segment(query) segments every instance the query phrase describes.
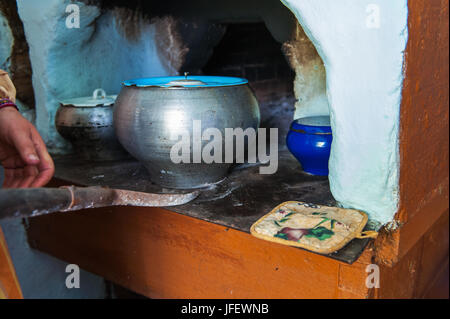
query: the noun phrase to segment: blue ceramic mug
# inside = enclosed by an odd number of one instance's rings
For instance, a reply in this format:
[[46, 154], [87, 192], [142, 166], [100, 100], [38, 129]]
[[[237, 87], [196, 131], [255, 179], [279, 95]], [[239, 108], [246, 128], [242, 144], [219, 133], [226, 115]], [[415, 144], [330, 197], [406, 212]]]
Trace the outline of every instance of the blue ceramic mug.
[[290, 129], [286, 138], [287, 146], [290, 151], [301, 164], [304, 171], [311, 174], [316, 175], [327, 176], [329, 172], [328, 169], [328, 163], [332, 140], [332, 134], [329, 116], [313, 116], [311, 117], [306, 117], [295, 120], [292, 123]]

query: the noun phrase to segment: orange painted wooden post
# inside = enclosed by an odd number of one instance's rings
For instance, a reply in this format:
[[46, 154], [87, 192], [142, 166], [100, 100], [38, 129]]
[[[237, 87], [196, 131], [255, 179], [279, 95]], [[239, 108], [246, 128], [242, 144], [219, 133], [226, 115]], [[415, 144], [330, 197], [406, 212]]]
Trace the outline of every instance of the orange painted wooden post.
[[448, 1], [442, 0], [427, 1], [423, 0], [409, 0], [408, 5], [409, 14], [408, 21], [408, 41], [405, 57], [405, 76], [400, 117], [400, 204], [397, 216], [398, 227], [395, 231], [385, 232], [375, 241], [376, 261], [383, 265], [382, 280], [389, 286], [378, 291], [377, 297], [425, 297], [439, 276], [448, 280], [449, 218], [449, 125], [449, 93], [448, 89], [449, 69], [448, 19], [449, 9]]
[[16, 276], [15, 272], [8, 250], [4, 236], [0, 226], [0, 299], [4, 298], [15, 299], [22, 299], [22, 294], [19, 283]]

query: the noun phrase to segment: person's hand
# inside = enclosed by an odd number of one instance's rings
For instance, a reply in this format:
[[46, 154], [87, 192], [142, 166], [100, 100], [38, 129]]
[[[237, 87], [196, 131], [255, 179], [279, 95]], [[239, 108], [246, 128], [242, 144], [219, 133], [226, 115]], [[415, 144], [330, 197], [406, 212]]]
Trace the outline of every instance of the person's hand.
[[54, 164], [52, 159], [48, 153], [44, 142], [34, 126], [27, 120], [13, 107], [0, 108], [0, 163], [4, 168], [4, 188], [17, 188], [40, 187], [48, 183], [54, 173]]
[[3, 70], [0, 69], [0, 98], [7, 98], [14, 102], [15, 102], [16, 96], [16, 90], [7, 72]]

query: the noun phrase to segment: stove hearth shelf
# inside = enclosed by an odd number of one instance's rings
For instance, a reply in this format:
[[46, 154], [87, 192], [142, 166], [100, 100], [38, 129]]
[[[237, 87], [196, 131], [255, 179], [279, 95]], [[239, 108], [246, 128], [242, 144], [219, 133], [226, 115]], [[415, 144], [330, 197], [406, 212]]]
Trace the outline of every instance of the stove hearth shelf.
[[[99, 208], [61, 214], [52, 214], [30, 218], [26, 221], [28, 241], [31, 247], [83, 268], [123, 287], [151, 298], [366, 298], [371, 294], [365, 283], [367, 265], [372, 264], [373, 250], [368, 239], [355, 239], [336, 253], [323, 255], [258, 239], [249, 233], [250, 226], [279, 203], [290, 200], [296, 200], [331, 206], [336, 205], [329, 188], [328, 179], [302, 173], [300, 165], [288, 151], [281, 151], [279, 155], [279, 165], [277, 173], [270, 175], [260, 175], [258, 166], [236, 167], [223, 182], [204, 188], [197, 199], [185, 205], [165, 208], [153, 208], [124, 206]], [[117, 162], [81, 162], [73, 156], [55, 157], [56, 175], [50, 186], [54, 187], [73, 184], [81, 186], [101, 185], [116, 188], [152, 192], [180, 192], [176, 190], [163, 189], [149, 181], [147, 172], [141, 164], [133, 159]]]
[[[279, 164], [278, 171], [272, 175], [260, 175], [258, 165], [250, 165], [236, 166], [226, 179], [216, 184], [200, 189], [201, 193], [197, 199], [185, 205], [166, 208], [171, 211], [248, 233], [252, 224], [278, 204], [285, 201], [295, 200], [330, 206], [336, 205], [329, 188], [328, 178], [324, 177], [314, 176], [303, 173], [299, 164], [288, 151], [281, 151], [279, 155]], [[81, 162], [72, 155], [55, 157], [56, 170], [55, 182], [62, 184], [74, 184], [82, 186], [90, 186], [99, 185], [114, 188], [157, 193], [181, 192], [177, 190], [163, 188], [149, 181], [148, 174], [144, 167], [137, 161], [133, 159], [122, 161], [96, 162]], [[358, 258], [368, 243], [370, 239], [355, 239], [345, 247], [337, 252], [326, 256], [350, 264]], [[370, 225], [365, 228], [370, 230]]]

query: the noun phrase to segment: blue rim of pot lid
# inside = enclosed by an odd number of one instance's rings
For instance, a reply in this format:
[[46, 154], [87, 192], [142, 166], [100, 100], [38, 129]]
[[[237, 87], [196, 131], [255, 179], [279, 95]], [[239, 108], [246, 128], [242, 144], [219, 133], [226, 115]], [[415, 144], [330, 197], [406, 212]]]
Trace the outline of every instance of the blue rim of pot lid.
[[106, 95], [106, 92], [102, 89], [95, 89], [92, 96], [86, 97], [75, 98], [62, 101], [60, 101], [61, 105], [65, 106], [84, 107], [92, 107], [109, 106], [114, 104], [117, 97], [117, 95]]
[[248, 80], [243, 78], [222, 76], [193, 76], [189, 75], [187, 76], [179, 76], [157, 77], [135, 79], [124, 81], [123, 84], [125, 86], [148, 87], [163, 87], [161, 88], [180, 87], [194, 88], [201, 87], [215, 87], [234, 86], [238, 85], [247, 84]]
[[302, 131], [313, 134], [322, 133], [332, 133], [330, 122], [330, 116], [311, 116], [297, 119], [293, 121], [291, 125], [291, 129], [297, 131], [297, 130]]

